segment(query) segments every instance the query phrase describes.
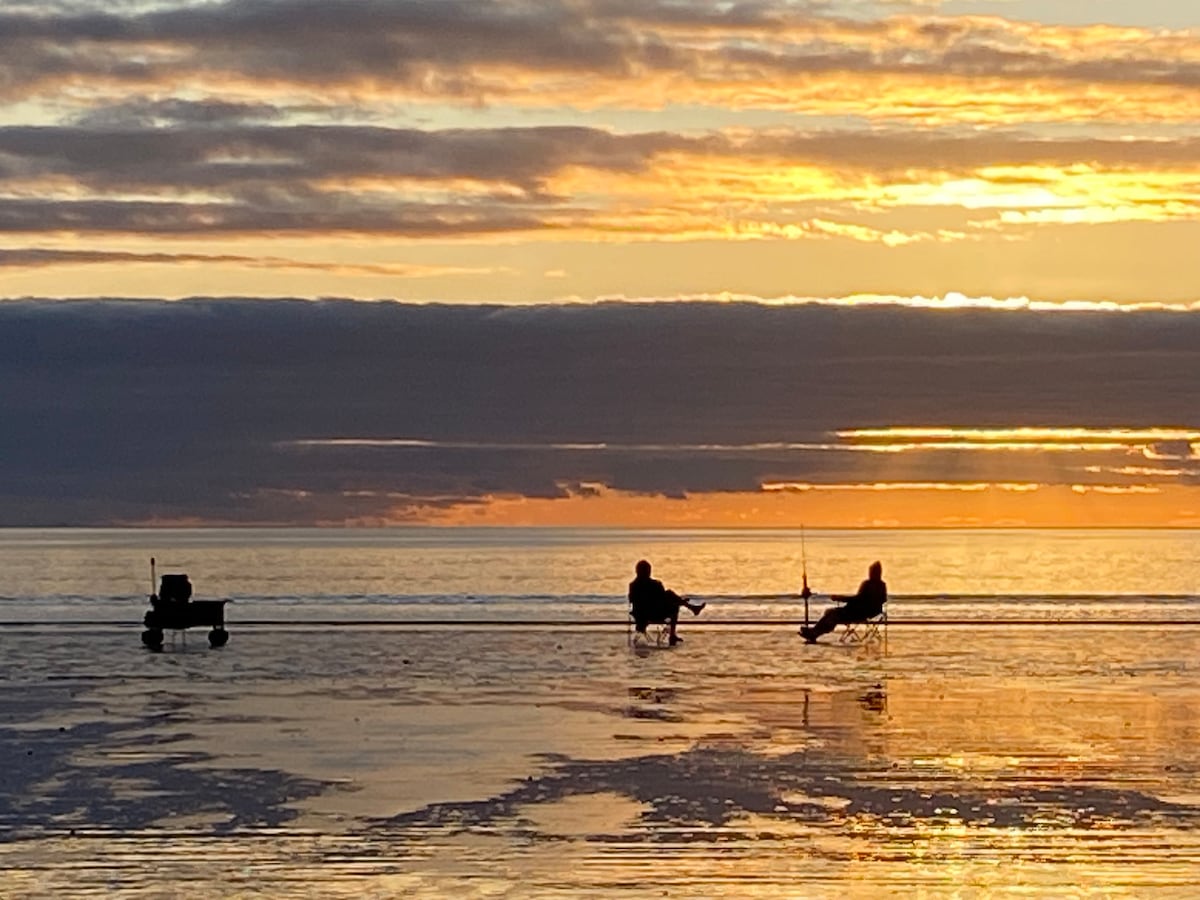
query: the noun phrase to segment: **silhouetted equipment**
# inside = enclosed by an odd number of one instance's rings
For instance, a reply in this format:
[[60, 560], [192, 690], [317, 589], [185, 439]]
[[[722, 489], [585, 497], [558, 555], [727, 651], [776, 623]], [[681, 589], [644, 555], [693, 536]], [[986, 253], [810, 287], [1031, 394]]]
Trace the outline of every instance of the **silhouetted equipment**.
[[[164, 629], [179, 631], [192, 627], [212, 627], [207, 637], [212, 648], [224, 646], [230, 637], [224, 627], [224, 607], [228, 600], [192, 600], [192, 586], [186, 574], [163, 574], [157, 592], [149, 596], [151, 607], [144, 616], [145, 629], [141, 637], [143, 643], [151, 650], [160, 651], [163, 645]], [[155, 577], [155, 560], [151, 557], [151, 582], [153, 587]]]
[[838, 639], [841, 644], [865, 644], [882, 643], [886, 648], [887, 640], [887, 610], [885, 604], [880, 613], [876, 616], [859, 621], [853, 621], [844, 623]]
[[805, 538], [805, 532], [803, 523], [801, 523], [801, 532], [802, 568], [802, 589], [801, 593], [804, 603], [804, 626], [807, 628], [810, 624], [810, 607], [809, 600], [812, 595], [807, 579], [807, 568]]
[[635, 630], [636, 620], [631, 603], [628, 612], [627, 635], [627, 642], [630, 647], [637, 648], [666, 648], [670, 646], [670, 624], [669, 620], [661, 616], [654, 617], [653, 621], [648, 621], [644, 631]]
[[167, 603], [187, 603], [192, 597], [192, 586], [186, 574], [163, 574], [161, 578], [161, 583], [158, 594], [158, 600]]

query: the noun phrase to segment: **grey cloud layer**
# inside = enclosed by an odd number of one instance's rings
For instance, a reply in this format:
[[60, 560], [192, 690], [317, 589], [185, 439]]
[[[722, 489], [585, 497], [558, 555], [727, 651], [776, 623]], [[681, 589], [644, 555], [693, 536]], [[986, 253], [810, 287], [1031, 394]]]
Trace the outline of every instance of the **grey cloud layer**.
[[[207, 234], [286, 231], [312, 233], [332, 231], [437, 236], [543, 231], [586, 225], [595, 213], [581, 198], [558, 196], [550, 179], [570, 167], [625, 173], [645, 173], [670, 154], [837, 168], [847, 176], [866, 173], [903, 182], [921, 171], [969, 172], [981, 166], [1088, 165], [1112, 169], [1170, 167], [1190, 171], [1200, 168], [1200, 140], [1044, 140], [1011, 133], [964, 135], [936, 133], [775, 132], [737, 139], [719, 134], [691, 136], [661, 132], [621, 134], [584, 126], [426, 130], [359, 126], [265, 126], [240, 123], [241, 107], [179, 107], [170, 104], [153, 107], [158, 115], [180, 114], [183, 118], [160, 127], [109, 127], [88, 123], [65, 127], [0, 127], [0, 201], [0, 230], [11, 232], [66, 231]], [[397, 179], [428, 186], [429, 196], [382, 194], [368, 186]], [[72, 184], [91, 197], [65, 196], [38, 186]], [[481, 186], [479, 192], [459, 193], [451, 186], [466, 179]], [[195, 124], [207, 115], [222, 128]]]
[[[837, 428], [902, 426], [1195, 426], [1194, 387], [1200, 380], [1200, 316], [1173, 313], [1071, 314], [736, 304], [607, 304], [561, 307], [433, 306], [337, 301], [192, 300], [183, 302], [15, 301], [0, 303], [0, 507], [3, 524], [91, 523], [182, 516], [237, 521], [294, 521], [376, 515], [408, 502], [467, 503], [499, 491], [551, 497], [582, 481], [657, 493], [754, 489], [763, 481], [938, 480], [954, 460], [940, 455], [898, 470], [895, 458], [867, 453], [669, 449], [675, 444], [824, 443]], [[345, 438], [457, 441], [460, 447], [312, 447], [296, 441]], [[1065, 480], [1088, 480], [1062, 463], [1029, 458], [993, 475], [996, 480], [1038, 480], [1061, 464]], [[538, 445], [561, 442], [663, 445], [663, 449], [577, 451], [545, 447], [473, 448], [470, 443]], [[1118, 466], [1123, 459], [1092, 456], [1087, 463]]]
[[231, 126], [219, 129], [179, 127], [152, 129], [13, 127], [0, 129], [1, 178], [6, 180], [52, 174], [68, 176], [92, 187], [128, 187], [231, 188], [247, 183], [268, 184], [277, 180], [310, 183], [325, 179], [373, 176], [437, 180], [469, 178], [528, 188], [569, 164], [601, 169], [637, 169], [663, 150], [706, 147], [717, 140], [701, 141], [660, 133], [617, 135], [598, 129], [572, 126], [425, 131], [413, 129], [323, 126], [256, 127]]
[[[1165, 59], [1161, 47], [1127, 46], [1122, 54], [1078, 59], [1054, 46], [1031, 42], [1028, 33], [993, 19], [903, 21], [894, 27], [876, 20], [821, 15], [824, 4], [743, 3], [585, 0], [550, 2], [449, 0], [262, 0], [255, 2], [184, 4], [138, 12], [98, 2], [40, 12], [0, 12], [0, 87], [16, 98], [63, 82], [101, 78], [129, 84], [168, 82], [198, 74], [329, 87], [339, 83], [378, 84], [431, 95], [470, 97], [478, 93], [504, 94], [505, 83], [480, 77], [480, 68], [499, 67], [532, 73], [598, 74], [620, 78], [656, 71], [691, 77], [701, 73], [731, 77], [806, 72], [854, 72], [1024, 79], [1053, 78], [1087, 82], [1164, 84], [1190, 90], [1200, 86], [1200, 66], [1184, 53]], [[876, 39], [875, 45], [841, 44], [846, 39]]]

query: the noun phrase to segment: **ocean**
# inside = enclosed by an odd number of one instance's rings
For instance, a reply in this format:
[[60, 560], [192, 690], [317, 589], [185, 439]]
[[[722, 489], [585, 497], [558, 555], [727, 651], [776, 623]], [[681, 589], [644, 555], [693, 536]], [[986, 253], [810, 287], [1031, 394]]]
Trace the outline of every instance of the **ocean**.
[[440, 620], [482, 622], [578, 619], [582, 622], [624, 621], [626, 587], [638, 558], [652, 561], [655, 575], [680, 593], [709, 601], [705, 622], [747, 619], [793, 621], [804, 614], [798, 596], [804, 571], [817, 594], [853, 593], [872, 560], [882, 560], [894, 619], [1092, 618], [1141, 620], [1200, 618], [1200, 531], [1183, 529], [805, 530], [436, 529], [415, 527], [378, 529], [0, 529], [0, 619], [7, 622], [138, 623], [151, 590], [150, 558], [157, 560], [157, 571], [188, 573], [198, 599], [231, 599], [231, 623], [332, 622], [351, 624]]
[[[679, 531], [369, 529], [6, 530], [0, 538], [0, 897], [524, 898], [529, 897], [1194, 897], [1200, 865], [1200, 532], [1112, 530]], [[802, 571], [819, 593], [852, 591], [878, 558], [893, 595], [885, 640], [867, 645], [805, 644], [796, 633]], [[160, 654], [139, 644], [153, 555], [159, 571], [188, 573], [200, 599], [228, 599], [229, 644], [212, 650], [202, 632], [169, 636]], [[627, 642], [624, 593], [635, 562], [645, 556], [668, 585], [708, 600], [703, 614], [681, 621], [682, 646], [658, 651]]]

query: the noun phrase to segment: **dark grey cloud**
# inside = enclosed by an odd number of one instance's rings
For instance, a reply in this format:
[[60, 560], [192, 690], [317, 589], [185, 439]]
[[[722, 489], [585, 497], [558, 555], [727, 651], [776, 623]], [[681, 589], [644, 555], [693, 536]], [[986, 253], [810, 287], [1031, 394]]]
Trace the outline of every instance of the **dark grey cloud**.
[[[249, 124], [237, 121], [243, 107], [151, 105], [145, 114], [175, 116], [159, 127], [110, 126], [91, 121], [68, 126], [0, 127], [0, 187], [11, 189], [0, 201], [0, 230], [10, 232], [70, 231], [193, 234], [244, 232], [350, 232], [437, 236], [549, 230], [585, 224], [597, 213], [580, 198], [557, 195], [551, 187], [553, 176], [573, 168], [644, 174], [672, 154], [836, 168], [840, 171], [908, 181], [933, 168], [946, 174], [974, 172], [978, 167], [1092, 165], [1102, 169], [1194, 169], [1200, 165], [1200, 139], [1157, 140], [1037, 139], [1011, 132], [967, 135], [948, 132], [774, 132], [738, 140], [722, 134], [686, 135], [658, 132], [622, 134], [596, 128], [564, 126], [429, 130], [361, 126]], [[397, 197], [354, 186], [398, 179], [426, 185], [428, 195]], [[46, 182], [75, 184], [87, 199], [68, 198], [30, 188]], [[466, 179], [482, 186], [480, 191], [463, 195], [456, 186]], [[117, 118], [142, 115], [136, 107], [116, 111]], [[220, 127], [199, 121], [211, 114]]]
[[350, 194], [325, 193], [320, 195], [296, 196], [276, 191], [259, 204], [251, 192], [231, 202], [191, 203], [187, 202], [108, 200], [78, 201], [13, 200], [0, 202], [0, 232], [66, 231], [75, 233], [102, 232], [173, 235], [241, 234], [255, 232], [396, 234], [408, 237], [445, 237], [542, 230], [555, 227], [541, 214], [450, 203], [409, 204], [362, 199]]
[[[585, 0], [531, 3], [518, 0], [261, 0], [254, 2], [189, 3], [141, 8], [97, 3], [0, 13], [0, 88], [15, 97], [69, 81], [109, 79], [131, 85], [178, 82], [196, 74], [333, 88], [340, 84], [388, 86], [430, 96], [471, 98], [522, 89], [514, 82], [480, 77], [480, 68], [496, 67], [535, 74], [602, 75], [633, 80], [650, 70], [691, 77], [772, 77], [789, 72], [947, 75], [1019, 80], [1064, 79], [1086, 84], [1163, 84], [1193, 91], [1200, 83], [1200, 65], [1185, 52], [1165, 57], [1161, 47], [1128, 44], [1120, 56], [1105, 52], [1100, 58], [1049, 49], [996, 19], [931, 19], [916, 31], [907, 25], [893, 34], [878, 20], [832, 16], [822, 4], [745, 3]], [[839, 41], [870, 36], [878, 42], [852, 49]]]
[[[195, 126], [185, 117], [164, 128], [108, 127], [94, 123], [59, 127], [12, 126], [0, 128], [0, 184], [50, 175], [69, 178], [92, 188], [230, 188], [244, 184], [305, 183], [352, 177], [401, 177], [434, 181], [468, 178], [536, 192], [547, 178], [570, 166], [622, 172], [644, 171], [659, 155], [674, 153], [831, 165], [872, 172], [915, 169], [957, 172], [988, 165], [1093, 163], [1108, 167], [1194, 166], [1200, 163], [1200, 139], [1039, 139], [1013, 132], [961, 133], [930, 131], [777, 131], [739, 140], [720, 135], [688, 136], [668, 132], [616, 133], [594, 127], [560, 126], [428, 130], [362, 126], [258, 126], [228, 122], [219, 131]], [[205, 114], [189, 107], [188, 117]], [[234, 113], [222, 110], [214, 115], [232, 117]]]
[[429, 131], [378, 127], [326, 126], [187, 128], [0, 127], [0, 182], [49, 175], [65, 176], [95, 188], [224, 188], [235, 192], [239, 185], [309, 184], [328, 179], [359, 177], [402, 177], [432, 181], [469, 178], [535, 191], [542, 180], [568, 166], [627, 171], [643, 169], [654, 156], [665, 151], [724, 146], [727, 153], [731, 145], [716, 138], [701, 140], [663, 133], [620, 135], [596, 128], [564, 126]]
[[75, 117], [73, 124], [81, 127], [105, 129], [151, 128], [164, 126], [221, 127], [247, 123], [279, 120], [288, 112], [313, 111], [308, 107], [281, 107], [263, 103], [230, 102], [214, 99], [194, 101], [173, 98], [165, 99], [138, 98], [86, 110]]
[[[6, 301], [0, 312], [0, 525], [90, 523], [184, 517], [230, 521], [302, 521], [376, 515], [405, 504], [471, 503], [496, 492], [555, 497], [588, 482], [647, 493], [756, 489], [763, 481], [944, 480], [946, 471], [973, 481], [969, 463], [949, 452], [906, 463], [888, 454], [744, 446], [766, 441], [827, 445], [837, 429], [906, 426], [1197, 427], [1194, 388], [1200, 381], [1200, 315], [1173, 312], [1077, 313], [684, 303], [514, 307], [287, 300], [198, 299], [185, 301]], [[1009, 461], [991, 480], [1042, 480], [1055, 474], [1068, 482], [1113, 481], [1111, 474], [1081, 472], [1078, 458], [1032, 456]], [[423, 439], [434, 446], [317, 446], [296, 442], [341, 439]], [[1118, 454], [1088, 455], [1087, 462], [1115, 468], [1130, 461]], [[609, 449], [550, 447], [562, 443], [608, 443]]]
[[[0, 200], [0, 231], [21, 232], [53, 230], [159, 233], [211, 233], [257, 231], [351, 231], [433, 236], [551, 229], [564, 217], [584, 218], [586, 211], [544, 191], [542, 181], [569, 165], [630, 172], [643, 169], [658, 152], [697, 142], [666, 134], [615, 135], [602, 130], [576, 127], [516, 128], [441, 131], [335, 126], [121, 129], [78, 127], [0, 127], [0, 184], [24, 185], [48, 177], [69, 180], [100, 196], [82, 200], [22, 193]], [[460, 178], [495, 183], [495, 191], [454, 198], [398, 200], [394, 195], [327, 187], [357, 178], [384, 179], [402, 177], [436, 185]], [[187, 191], [207, 192], [210, 198], [184, 201], [174, 198]], [[162, 200], [145, 200], [145, 192], [162, 194]], [[140, 193], [136, 200], [124, 196], [127, 190]]]
[[[611, 27], [595, 21], [572, 4], [482, 3], [475, 0], [341, 0], [281, 0], [277, 2], [186, 4], [121, 15], [96, 9], [77, 13], [0, 15], [0, 58], [9, 90], [31, 89], [65, 77], [99, 77], [135, 83], [199, 72], [330, 86], [330, 82], [381, 79], [390, 84], [450, 93], [467, 93], [476, 88], [470, 67], [483, 62], [558, 71], [619, 73], [637, 59], [647, 62], [663, 58], [623, 26]], [[168, 62], [151, 53], [131, 62], [128, 49], [148, 45], [175, 49]], [[64, 63], [61, 50], [66, 45], [77, 50], [70, 65]], [[444, 71], [439, 77], [430, 72], [434, 66]]]

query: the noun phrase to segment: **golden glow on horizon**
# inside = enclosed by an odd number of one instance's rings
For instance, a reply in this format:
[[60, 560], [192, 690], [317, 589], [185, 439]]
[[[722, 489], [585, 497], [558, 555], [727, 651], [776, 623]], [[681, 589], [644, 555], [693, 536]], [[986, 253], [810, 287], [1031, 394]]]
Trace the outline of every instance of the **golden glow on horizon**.
[[757, 493], [703, 493], [676, 498], [605, 491], [554, 499], [497, 496], [480, 503], [444, 508], [403, 506], [393, 522], [457, 525], [677, 527], [1018, 527], [1167, 527], [1200, 528], [1200, 486], [1163, 485], [1132, 491], [1113, 487], [1042, 485], [1035, 491], [990, 485], [981, 490], [823, 491], [765, 491]]
[[[985, 231], [1051, 223], [1076, 224], [1141, 221], [1200, 220], [1200, 164], [1182, 164], [1174, 171], [1153, 171], [1147, 166], [1126, 167], [1017, 165], [985, 165], [956, 175], [937, 170], [889, 170], [886, 158], [864, 168], [849, 168], [844, 163], [802, 164], [786, 157], [760, 157], [748, 143], [742, 156], [691, 156], [681, 152], [659, 155], [645, 172], [618, 173], [576, 168], [562, 171], [548, 183], [556, 193], [580, 198], [603, 197], [602, 203], [587, 215], [556, 216], [560, 239], [594, 234], [608, 240], [654, 238], [668, 240], [719, 238], [728, 240], [830, 238], [898, 246], [923, 241], [946, 243], [984, 236]], [[871, 216], [908, 207], [922, 209], [933, 207], [957, 208], [973, 215], [961, 229], [907, 230], [872, 225]], [[844, 215], [834, 219], [823, 214], [805, 214], [803, 203], [840, 204]]]
[[[1122, 429], [1021, 427], [997, 429], [914, 427], [839, 430], [833, 434], [841, 443], [825, 442], [687, 443], [674, 444], [656, 443], [562, 442], [533, 443], [503, 442], [444, 441], [410, 438], [329, 438], [293, 440], [280, 444], [280, 448], [362, 447], [474, 449], [508, 451], [553, 450], [559, 451], [632, 453], [649, 452], [674, 453], [776, 453], [782, 451], [896, 453], [931, 450], [1041, 452], [1059, 453], [1133, 451], [1160, 459], [1200, 459], [1195, 449], [1200, 441], [1200, 432], [1175, 428]], [[1155, 448], [1158, 444], [1187, 444], [1188, 451], [1180, 456]], [[1166, 470], [1142, 470], [1162, 475]]]
[[878, 440], [889, 441], [895, 439], [918, 442], [931, 441], [953, 441], [967, 445], [979, 443], [1012, 443], [1037, 445], [1070, 443], [1081, 446], [1098, 442], [1118, 447], [1134, 443], [1177, 441], [1200, 441], [1200, 431], [1169, 427], [1143, 429], [1123, 428], [1106, 429], [1069, 427], [1053, 428], [1022, 426], [1011, 428], [979, 429], [966, 428], [906, 427], [871, 429], [847, 429], [836, 432], [838, 438], [848, 440]]
[[[1072, 454], [1158, 455], [1176, 459], [1192, 459], [1200, 432], [1178, 427], [1128, 428], [1045, 427], [961, 428], [927, 426], [839, 430], [835, 442], [786, 442], [678, 444], [444, 442], [421, 439], [314, 439], [279, 444], [280, 450], [335, 448], [451, 449], [504, 453], [551, 452], [671, 456], [700, 462], [706, 455], [764, 457], [764, 470], [787, 470], [780, 454], [797, 454], [795, 465], [804, 469], [803, 454], [842, 453], [886, 454], [898, 459], [883, 469], [843, 468], [841, 479], [763, 478], [757, 491], [698, 491], [675, 497], [633, 493], [610, 487], [601, 479], [561, 484], [564, 497], [419, 498], [395, 496], [396, 520], [439, 524], [681, 526], [795, 526], [804, 523], [834, 527], [964, 527], [1168, 525], [1200, 528], [1200, 486], [1187, 483], [1200, 469], [1182, 465], [1167, 467], [1114, 463], [1087, 464], [1071, 459]], [[953, 467], [958, 479], [929, 478], [922, 455], [937, 451], [969, 453]], [[1088, 484], [1081, 474], [1111, 478]], [[913, 453], [912, 463], [898, 457]]]
[[997, 490], [1024, 493], [1036, 491], [1047, 486], [1034, 483], [994, 482], [872, 482], [843, 484], [804, 482], [766, 482], [761, 485], [762, 490], [768, 492], [784, 491], [789, 492], [831, 491], [866, 492], [899, 491], [943, 491], [975, 493], [990, 490]]

